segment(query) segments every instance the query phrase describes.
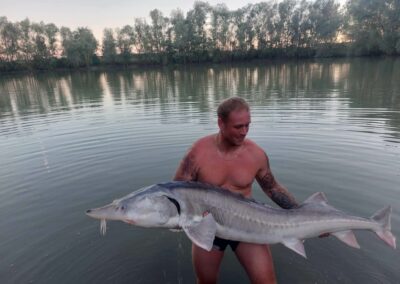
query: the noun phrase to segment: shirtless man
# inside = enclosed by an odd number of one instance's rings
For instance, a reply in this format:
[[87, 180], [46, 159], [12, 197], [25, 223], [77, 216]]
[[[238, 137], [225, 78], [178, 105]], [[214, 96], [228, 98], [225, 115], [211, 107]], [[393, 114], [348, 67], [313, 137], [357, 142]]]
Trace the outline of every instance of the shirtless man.
[[[193, 144], [181, 162], [173, 180], [188, 181], [198, 181], [215, 185], [240, 194], [246, 197], [251, 197], [252, 191], [252, 184], [255, 178], [264, 192], [276, 203], [281, 207], [288, 209], [298, 205], [294, 198], [287, 189], [277, 182], [270, 169], [268, 157], [260, 147], [250, 140], [246, 138], [251, 120], [249, 106], [242, 98], [234, 97], [222, 102], [217, 109], [219, 133], [204, 137]], [[192, 243], [192, 258], [197, 279], [197, 283], [216, 283], [221, 262], [227, 244], [231, 247], [247, 273], [252, 283], [275, 283], [276, 281], [271, 253], [268, 245], [253, 244], [215, 238], [213, 249], [209, 252]]]

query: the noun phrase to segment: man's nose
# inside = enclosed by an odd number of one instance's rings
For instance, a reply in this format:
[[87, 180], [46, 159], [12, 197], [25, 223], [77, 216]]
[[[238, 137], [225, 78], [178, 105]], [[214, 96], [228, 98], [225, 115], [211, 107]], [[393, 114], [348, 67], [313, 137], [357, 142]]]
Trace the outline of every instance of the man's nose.
[[240, 130], [240, 134], [243, 135], [247, 135], [248, 131], [248, 127], [242, 127]]

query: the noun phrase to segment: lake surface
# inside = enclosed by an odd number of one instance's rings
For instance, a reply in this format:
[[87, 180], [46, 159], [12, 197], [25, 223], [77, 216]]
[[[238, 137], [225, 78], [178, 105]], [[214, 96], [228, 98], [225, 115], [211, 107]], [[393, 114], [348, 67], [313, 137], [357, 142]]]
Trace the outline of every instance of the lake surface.
[[[385, 205], [392, 204], [392, 232], [400, 237], [400, 59], [362, 59], [286, 62], [267, 62], [244, 65], [192, 67], [169, 69], [123, 70], [24, 75], [0, 75], [0, 283], [193, 283], [195, 278], [191, 263], [190, 240], [182, 233], [174, 233], [167, 230], [138, 228], [119, 222], [109, 222], [107, 234], [101, 237], [98, 223], [84, 214], [85, 210], [102, 205], [147, 185], [170, 180], [187, 148], [198, 138], [217, 131], [216, 107], [221, 100], [234, 95], [246, 98], [252, 107], [252, 121], [249, 137], [266, 150], [275, 176], [301, 201], [317, 191], [324, 191], [333, 206], [359, 216], [368, 217]], [[362, 249], [357, 250], [347, 246], [334, 237], [306, 240], [307, 260], [279, 244], [271, 246], [278, 280], [282, 283], [400, 283], [400, 252], [385, 245], [373, 232], [359, 231], [355, 233]], [[220, 283], [248, 283], [247, 276], [231, 251], [227, 250], [221, 268]], [[254, 199], [273, 204], [258, 187], [254, 184]]]

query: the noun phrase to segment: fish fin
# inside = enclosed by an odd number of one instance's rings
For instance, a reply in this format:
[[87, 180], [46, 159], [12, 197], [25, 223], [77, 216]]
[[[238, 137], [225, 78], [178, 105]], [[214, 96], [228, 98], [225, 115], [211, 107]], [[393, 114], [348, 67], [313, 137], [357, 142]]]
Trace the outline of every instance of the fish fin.
[[391, 223], [390, 221], [391, 209], [392, 211], [391, 206], [386, 206], [386, 207], [379, 210], [370, 217], [373, 221], [380, 223], [385, 230], [391, 230]]
[[370, 219], [380, 224], [381, 225], [381, 229], [380, 230], [376, 230], [375, 233], [385, 242], [390, 246], [395, 249], [396, 247], [396, 240], [395, 236], [391, 233], [391, 219], [390, 221], [391, 214], [391, 210], [392, 210], [391, 206], [388, 206], [378, 211], [373, 215], [372, 215]]
[[287, 239], [289, 240], [285, 240], [282, 242], [283, 244], [284, 245], [290, 249], [301, 255], [305, 258], [307, 258], [304, 247], [303, 243], [304, 242], [298, 239]]
[[345, 231], [341, 231], [332, 233], [332, 235], [333, 235], [339, 239], [341, 241], [352, 247], [359, 249], [360, 247], [354, 234], [351, 230], [347, 230]]
[[200, 247], [208, 251], [211, 251], [217, 228], [217, 225], [215, 220], [211, 214], [207, 214], [202, 220], [191, 225], [185, 226], [184, 225], [183, 229], [191, 241]]
[[325, 194], [322, 192], [317, 192], [315, 193], [306, 199], [303, 203], [304, 204], [308, 203], [312, 203], [327, 204], [328, 202], [328, 201]]
[[380, 238], [387, 244], [393, 248], [396, 249], [396, 237], [390, 232], [392, 231], [387, 230], [384, 230], [380, 231], [376, 231], [376, 233], [379, 237]]

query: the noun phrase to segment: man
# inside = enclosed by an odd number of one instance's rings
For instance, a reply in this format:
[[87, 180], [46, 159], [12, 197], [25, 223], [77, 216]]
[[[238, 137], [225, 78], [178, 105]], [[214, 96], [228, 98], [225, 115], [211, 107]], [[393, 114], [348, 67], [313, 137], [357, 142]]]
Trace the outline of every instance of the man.
[[[260, 147], [250, 140], [246, 138], [251, 120], [249, 106], [244, 99], [233, 97], [222, 102], [217, 109], [219, 132], [202, 138], [193, 144], [179, 165], [174, 180], [189, 181], [197, 181], [212, 184], [240, 194], [246, 197], [251, 197], [253, 182], [255, 178], [264, 192], [276, 203], [283, 208], [292, 208], [298, 205], [294, 198], [274, 177], [269, 166], [269, 158]], [[215, 238], [213, 249], [209, 252], [192, 243], [192, 257], [198, 283], [216, 283], [221, 262], [227, 244], [231, 247], [247, 273], [252, 283], [275, 283], [276, 281], [271, 253], [268, 245], [253, 244]]]

